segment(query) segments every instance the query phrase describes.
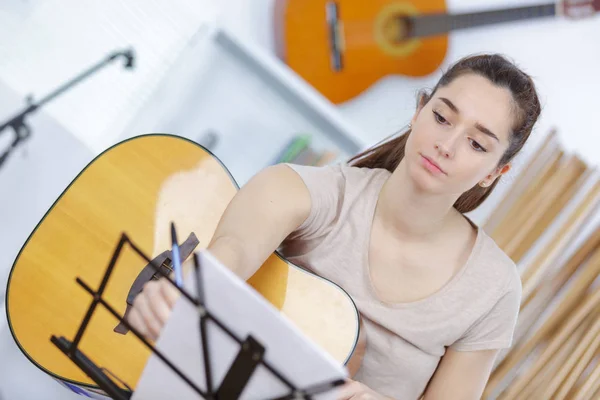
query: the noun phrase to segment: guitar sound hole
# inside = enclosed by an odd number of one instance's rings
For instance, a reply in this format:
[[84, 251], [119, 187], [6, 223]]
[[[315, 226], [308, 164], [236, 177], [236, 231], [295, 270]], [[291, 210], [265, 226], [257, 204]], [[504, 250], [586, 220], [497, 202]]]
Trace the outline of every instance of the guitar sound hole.
[[393, 45], [398, 44], [409, 38], [412, 27], [411, 18], [406, 15], [394, 15], [385, 19], [382, 27], [383, 31], [383, 35], [388, 42]]

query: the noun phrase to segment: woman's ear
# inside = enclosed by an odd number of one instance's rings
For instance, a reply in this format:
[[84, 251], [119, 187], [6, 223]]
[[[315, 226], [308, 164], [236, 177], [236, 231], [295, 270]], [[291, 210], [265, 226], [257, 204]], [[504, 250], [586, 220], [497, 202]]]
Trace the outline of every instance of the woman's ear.
[[510, 162], [503, 166], [500, 171], [500, 175], [507, 174], [505, 173], [509, 172], [512, 167], [512, 163]]
[[510, 162], [500, 168], [497, 168], [493, 173], [485, 177], [485, 178], [478, 184], [483, 187], [487, 187], [491, 185], [498, 177], [507, 173], [512, 167], [511, 162]]

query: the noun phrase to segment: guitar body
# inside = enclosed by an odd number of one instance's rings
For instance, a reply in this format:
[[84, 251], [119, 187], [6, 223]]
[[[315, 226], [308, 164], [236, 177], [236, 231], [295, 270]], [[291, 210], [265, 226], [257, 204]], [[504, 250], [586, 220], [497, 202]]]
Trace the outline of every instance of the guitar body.
[[358, 95], [383, 77], [394, 74], [417, 77], [431, 74], [441, 65], [447, 53], [448, 35], [409, 39], [405, 41], [395, 41], [391, 38], [398, 33], [399, 26], [393, 20], [398, 16], [446, 12], [445, 0], [372, 0], [368, 1], [346, 0], [337, 0], [338, 10], [338, 36], [340, 40], [341, 68], [337, 71], [332, 64], [332, 34], [327, 15], [327, 5], [334, 2], [327, 0], [276, 0], [274, 25], [278, 56], [292, 69], [333, 103], [341, 103]]
[[[122, 233], [124, 233], [151, 259], [170, 249], [170, 221], [174, 221], [182, 241], [193, 232], [199, 241], [196, 251], [207, 246], [226, 207], [238, 189], [237, 184], [217, 158], [198, 144], [176, 136], [155, 134], [140, 136], [115, 145], [94, 159], [74, 180], [52, 206], [27, 240], [12, 267], [7, 288], [7, 314], [10, 328], [16, 343], [31, 362], [61, 382], [95, 390], [98, 386], [50, 341], [52, 334], [72, 340], [91, 301], [90, 295], [75, 282], [77, 276], [96, 290]], [[364, 339], [359, 328], [360, 317], [350, 296], [336, 285], [292, 264], [275, 251], [248, 282], [307, 335], [340, 362], [347, 365], [351, 374], [357, 369], [364, 350]], [[118, 321], [102, 307], [98, 307], [80, 344], [80, 348], [98, 367], [105, 367], [134, 389], [151, 352], [131, 333], [123, 334], [113, 332]], [[103, 298], [121, 314], [125, 313], [126, 299], [133, 282], [147, 263], [130, 248], [125, 248], [112, 274]]]

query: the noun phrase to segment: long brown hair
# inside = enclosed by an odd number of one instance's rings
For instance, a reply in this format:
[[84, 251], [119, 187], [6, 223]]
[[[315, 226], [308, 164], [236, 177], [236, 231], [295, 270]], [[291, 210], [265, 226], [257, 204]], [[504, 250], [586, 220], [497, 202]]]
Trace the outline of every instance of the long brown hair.
[[[533, 80], [514, 64], [502, 56], [497, 54], [472, 55], [461, 59], [444, 73], [430, 93], [422, 91], [419, 96], [417, 106], [424, 106], [431, 98], [438, 88], [448, 85], [457, 77], [470, 73], [474, 73], [487, 78], [496, 85], [510, 90], [516, 107], [516, 115], [509, 140], [510, 144], [498, 163], [498, 167], [506, 165], [520, 151], [529, 137], [541, 111], [541, 107]], [[399, 136], [393, 139], [386, 141], [352, 157], [348, 163], [353, 166], [371, 168], [385, 168], [391, 172], [395, 170], [404, 156], [406, 143], [411, 132], [410, 128]], [[483, 187], [477, 185], [462, 194], [454, 204], [454, 208], [464, 214], [475, 209], [490, 195], [500, 180], [499, 176], [489, 187]]]

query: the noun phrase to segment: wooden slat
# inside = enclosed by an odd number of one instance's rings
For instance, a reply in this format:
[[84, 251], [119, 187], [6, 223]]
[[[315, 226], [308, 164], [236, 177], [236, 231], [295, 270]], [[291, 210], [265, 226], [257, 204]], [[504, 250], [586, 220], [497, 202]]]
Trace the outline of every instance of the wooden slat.
[[564, 166], [559, 169], [542, 189], [531, 199], [530, 203], [525, 206], [522, 211], [524, 218], [515, 223], [515, 230], [509, 239], [505, 243], [502, 248], [515, 262], [519, 262], [516, 256], [516, 250], [521, 243], [525, 242], [529, 245], [533, 244], [536, 238], [531, 235], [531, 232], [545, 214], [549, 214], [549, 210], [555, 202], [559, 202], [562, 206], [566, 200], [562, 199], [560, 195], [569, 189], [581, 176], [585, 172], [586, 166], [584, 162], [575, 155]]
[[[554, 336], [549, 345], [542, 352], [540, 356], [526, 372], [518, 377], [509, 387], [505, 395], [509, 398], [518, 394], [526, 387], [529, 380], [543, 368], [545, 364], [549, 362], [556, 354], [586, 317], [600, 307], [600, 290], [589, 294], [581, 305], [568, 319], [562, 327], [558, 334]], [[573, 288], [577, 291], [580, 288]], [[595, 259], [596, 262], [600, 261]]]
[[541, 281], [553, 264], [558, 256], [562, 254], [580, 231], [582, 225], [590, 220], [590, 215], [597, 209], [600, 197], [600, 182], [597, 182], [574, 211], [569, 216], [565, 224], [560, 230], [556, 232], [553, 238], [547, 247], [548, 251], [541, 252], [533, 264], [525, 270], [522, 277], [523, 284], [522, 298], [527, 299], [532, 293], [534, 289]]
[[[600, 397], [598, 396], [600, 389], [600, 362], [597, 362], [594, 368], [588, 376], [584, 381], [582, 385], [574, 391], [572, 395], [571, 400], [591, 400]], [[595, 393], [597, 397], [593, 397]]]
[[573, 352], [563, 361], [560, 369], [556, 375], [552, 377], [549, 383], [544, 389], [539, 398], [549, 399], [564, 400], [575, 383], [577, 379], [585, 369], [600, 346], [600, 318], [598, 318], [598, 310], [594, 311], [594, 321], [583, 337], [577, 344]]
[[569, 184], [562, 193], [560, 191], [555, 201], [551, 203], [547, 210], [543, 212], [526, 237], [526, 239], [516, 243], [516, 247], [512, 251], [511, 257], [515, 262], [519, 262], [531, 249], [533, 245], [537, 242], [564, 210], [567, 205], [572, 201], [588, 178], [593, 174], [593, 170], [586, 168], [581, 175], [573, 184]]
[[[564, 361], [575, 348], [591, 324], [592, 318], [588, 316], [568, 339], [566, 343], [560, 348], [556, 356], [551, 359], [529, 382], [527, 386], [513, 400], [526, 400], [540, 398], [539, 393], [544, 390], [544, 387], [549, 384], [552, 378], [557, 374], [564, 362]], [[548, 340], [544, 345], [548, 346]], [[509, 398], [505, 396], [501, 396], [507, 399]]]
[[[522, 338], [531, 328], [544, 312], [546, 312], [549, 305], [558, 292], [563, 288], [578, 270], [584, 262], [600, 245], [600, 228], [593, 232], [579, 248], [566, 262], [559, 270], [555, 276], [545, 282], [539, 289], [539, 294], [535, 297], [531, 297], [532, 301], [523, 305], [520, 312], [515, 341], [518, 346]], [[576, 294], [565, 300], [555, 312], [562, 318], [576, 305], [580, 297]], [[590, 268], [589, 275], [590, 273], [589, 282], [594, 279], [593, 276], [597, 272], [592, 264], [586, 264]], [[586, 270], [583, 270], [579, 278], [587, 280], [586, 275]], [[551, 334], [552, 328], [550, 329], [543, 333]], [[557, 325], [561, 319], [556, 319]]]
[[[564, 300], [559, 303], [556, 308], [533, 335], [521, 343], [515, 344], [511, 350], [497, 366], [492, 373], [485, 390], [486, 395], [490, 395], [512, 370], [525, 360], [535, 348], [546, 340], [563, 325], [570, 315], [575, 315], [579, 304], [584, 304], [585, 292], [593, 283], [595, 279], [600, 273], [600, 227], [586, 240], [575, 254], [568, 261], [555, 282], [554, 287], [560, 288], [559, 284], [563, 280], [571, 277], [570, 271], [576, 270], [584, 260], [588, 259], [577, 278], [570, 285], [563, 296]], [[589, 294], [587, 300], [589, 303]]]
[[522, 210], [540, 190], [544, 187], [547, 182], [556, 172], [564, 161], [564, 152], [560, 149], [550, 156], [548, 162], [540, 172], [539, 176], [515, 202], [513, 206], [497, 227], [489, 232], [489, 234], [501, 248], [504, 248], [505, 243], [509, 241], [511, 236], [518, 227], [519, 221], [524, 218]]
[[510, 210], [514, 203], [532, 182], [538, 179], [541, 172], [545, 164], [548, 163], [554, 153], [560, 151], [560, 145], [557, 139], [557, 133], [556, 129], [552, 129], [543, 141], [539, 148], [535, 150], [533, 155], [517, 176], [515, 180], [508, 189], [496, 207], [482, 226], [486, 232], [493, 232]]

